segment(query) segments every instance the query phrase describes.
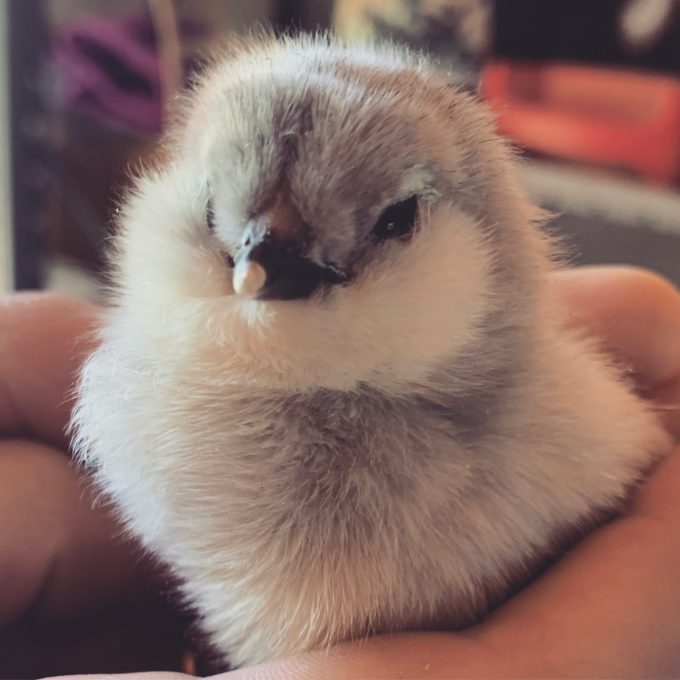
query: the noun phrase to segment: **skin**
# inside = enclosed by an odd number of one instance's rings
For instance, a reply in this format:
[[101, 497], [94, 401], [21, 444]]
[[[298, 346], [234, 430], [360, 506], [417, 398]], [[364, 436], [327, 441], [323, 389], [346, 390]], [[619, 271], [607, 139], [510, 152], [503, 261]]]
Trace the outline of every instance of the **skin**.
[[[410, 633], [380, 637], [216, 677], [247, 679], [325, 678], [391, 678], [678, 677], [680, 666], [680, 449], [676, 449], [634, 494], [624, 515], [588, 536], [542, 576], [475, 627], [460, 633]], [[25, 638], [27, 665], [42, 643], [37, 632], [47, 623], [92, 629], [92, 621], [109, 620], [113, 602], [125, 615], [118, 621], [122, 630], [156, 596], [158, 575], [138, 557], [134, 544], [121, 538], [118, 527], [101, 506], [92, 511], [89, 491], [65, 453], [67, 442], [64, 430], [72, 404], [68, 396], [77, 368], [93, 345], [87, 335], [98, 325], [99, 309], [81, 302], [53, 295], [23, 294], [4, 299], [0, 313], [0, 432], [6, 437], [0, 444], [0, 640]], [[555, 282], [570, 313], [570, 323], [588, 327], [623, 364], [631, 368], [641, 392], [657, 403], [666, 425], [677, 437], [680, 433], [680, 293], [666, 281], [650, 273], [625, 267], [575, 269], [558, 275]], [[161, 647], [133, 668], [172, 667]], [[85, 645], [75, 632], [76, 645], [63, 644], [74, 669]], [[187, 677], [177, 673], [156, 672], [142, 675], [147, 680]], [[168, 613], [145, 627], [164, 632]], [[107, 640], [121, 634], [114, 624], [101, 633]], [[178, 640], [168, 631], [164, 645], [177, 650]], [[117, 658], [120, 668], [131, 646], [124, 645]]]

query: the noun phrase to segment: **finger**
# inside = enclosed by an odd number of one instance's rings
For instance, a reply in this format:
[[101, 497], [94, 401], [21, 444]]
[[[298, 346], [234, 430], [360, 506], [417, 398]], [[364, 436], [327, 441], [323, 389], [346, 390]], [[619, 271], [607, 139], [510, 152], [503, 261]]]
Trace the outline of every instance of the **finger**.
[[59, 295], [42, 293], [22, 293], [0, 299], [0, 433], [7, 435], [27, 434], [62, 447], [67, 443], [64, 431], [70, 415], [72, 401], [69, 397], [79, 368], [83, 360], [96, 344], [93, 335], [99, 321], [99, 309], [88, 303]]
[[568, 309], [569, 323], [585, 327], [603, 342], [603, 347], [632, 369], [639, 386], [654, 399], [669, 430], [680, 437], [680, 292], [664, 278], [647, 271], [623, 266], [619, 267], [587, 267], [565, 270], [557, 275], [559, 293]]
[[87, 486], [82, 483], [69, 459], [57, 453], [52, 447], [29, 440], [5, 440], [0, 443], [0, 582], [0, 628], [12, 622], [29, 609], [41, 618], [59, 620], [87, 614], [99, 608], [133, 601], [142, 597], [152, 589], [150, 572], [133, 544], [122, 538], [120, 529], [103, 506], [92, 509], [92, 497]]
[[669, 529], [669, 536], [678, 535], [676, 540], [680, 541], [680, 448], [675, 454], [670, 456], [661, 462], [647, 481], [635, 491], [627, 509], [627, 516], [634, 518], [641, 518], [664, 523]]

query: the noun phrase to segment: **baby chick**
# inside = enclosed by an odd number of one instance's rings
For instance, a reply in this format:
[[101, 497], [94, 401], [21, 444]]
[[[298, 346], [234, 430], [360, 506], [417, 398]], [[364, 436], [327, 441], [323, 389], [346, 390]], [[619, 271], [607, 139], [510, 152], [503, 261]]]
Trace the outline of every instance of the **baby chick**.
[[134, 533], [174, 571], [216, 646], [234, 666], [256, 663], [375, 633], [401, 630], [463, 627], [479, 619], [574, 537], [620, 506], [629, 488], [669, 445], [654, 416], [589, 340], [566, 328], [551, 282], [551, 245], [535, 224], [542, 217], [518, 187], [513, 158], [482, 103], [454, 89], [423, 58], [393, 46], [345, 47], [328, 38], [244, 39], [214, 64], [187, 99], [185, 114], [172, 139], [169, 162], [139, 179], [121, 214], [113, 259], [115, 295], [101, 332], [101, 346], [84, 365], [74, 417], [75, 446]]

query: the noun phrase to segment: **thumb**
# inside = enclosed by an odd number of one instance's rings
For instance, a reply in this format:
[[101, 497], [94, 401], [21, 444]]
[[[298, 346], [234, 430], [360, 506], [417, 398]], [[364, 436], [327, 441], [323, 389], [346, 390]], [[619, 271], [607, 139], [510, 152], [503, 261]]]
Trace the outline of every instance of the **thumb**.
[[680, 293], [670, 282], [648, 271], [624, 266], [572, 268], [559, 273], [556, 278], [559, 293], [567, 308], [570, 325], [586, 327], [594, 337], [601, 339], [602, 347], [631, 368], [641, 393], [653, 399], [668, 430], [676, 437], [680, 437]]

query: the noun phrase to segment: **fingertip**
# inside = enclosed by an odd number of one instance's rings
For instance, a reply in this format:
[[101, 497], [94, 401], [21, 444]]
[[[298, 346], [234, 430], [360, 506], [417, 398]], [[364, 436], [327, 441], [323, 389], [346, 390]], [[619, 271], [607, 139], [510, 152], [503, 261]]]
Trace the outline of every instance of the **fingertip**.
[[57, 293], [23, 292], [0, 297], [0, 433], [14, 435], [27, 433], [60, 445], [65, 445], [64, 429], [70, 413], [68, 395], [80, 363], [95, 345], [93, 332], [98, 326], [100, 309], [93, 304]]
[[559, 272], [556, 278], [561, 298], [568, 309], [569, 324], [585, 327], [602, 342], [604, 348], [611, 351], [618, 359], [631, 366], [641, 386], [652, 391], [680, 381], [680, 292], [671, 282], [651, 271], [627, 266], [578, 267]]
[[631, 500], [629, 511], [630, 516], [643, 517], [666, 522], [674, 526], [680, 526], [680, 497], [677, 492], [680, 485], [680, 446], [676, 446], [670, 454], [656, 466], [648, 480], [635, 491]]

